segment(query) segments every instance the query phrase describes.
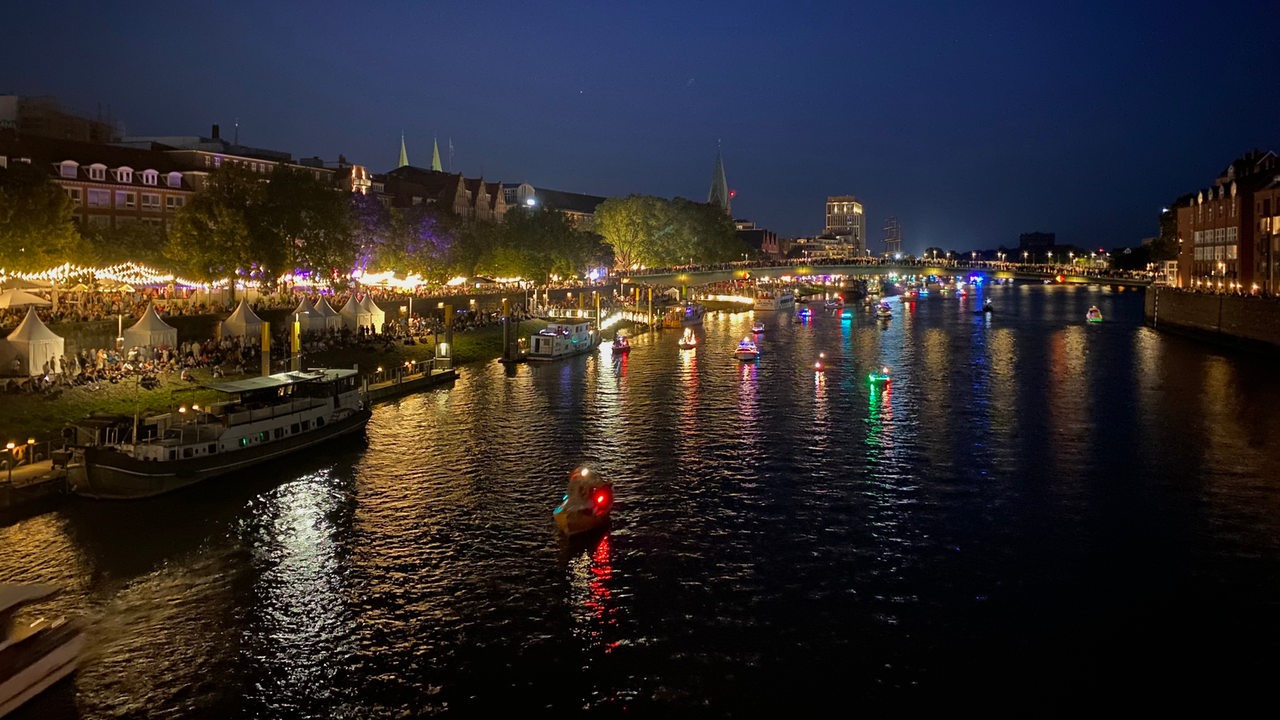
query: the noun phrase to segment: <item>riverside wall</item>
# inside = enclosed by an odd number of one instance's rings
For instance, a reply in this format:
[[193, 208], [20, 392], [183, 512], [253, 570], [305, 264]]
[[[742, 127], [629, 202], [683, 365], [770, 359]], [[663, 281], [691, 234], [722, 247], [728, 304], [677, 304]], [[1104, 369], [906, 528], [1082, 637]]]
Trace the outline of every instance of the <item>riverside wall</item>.
[[1168, 286], [1152, 285], [1146, 290], [1144, 315], [1146, 324], [1156, 329], [1183, 334], [1218, 344], [1264, 351], [1280, 351], [1280, 299], [1254, 296], [1229, 295], [1191, 292]]

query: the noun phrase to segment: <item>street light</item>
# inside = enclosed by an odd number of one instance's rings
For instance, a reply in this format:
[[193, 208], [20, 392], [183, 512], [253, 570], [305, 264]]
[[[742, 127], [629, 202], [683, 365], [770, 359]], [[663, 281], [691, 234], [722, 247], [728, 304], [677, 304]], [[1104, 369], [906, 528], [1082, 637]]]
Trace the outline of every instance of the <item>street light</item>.
[[7, 465], [8, 467], [8, 480], [9, 484], [12, 484], [12, 472], [15, 459], [13, 452], [16, 443], [10, 441], [6, 444], [6, 448], [9, 458]]

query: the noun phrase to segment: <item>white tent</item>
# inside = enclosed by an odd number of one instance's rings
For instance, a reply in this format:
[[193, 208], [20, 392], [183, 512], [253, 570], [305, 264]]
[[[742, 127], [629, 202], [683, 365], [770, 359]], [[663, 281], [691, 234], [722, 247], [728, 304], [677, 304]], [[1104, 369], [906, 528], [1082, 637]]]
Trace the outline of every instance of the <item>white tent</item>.
[[157, 347], [166, 346], [173, 349], [177, 344], [177, 329], [167, 324], [158, 314], [153, 303], [149, 305], [143, 316], [132, 326], [124, 331], [123, 336], [126, 347]]
[[296, 319], [299, 323], [301, 332], [305, 332], [323, 329], [323, 320], [315, 310], [309, 300], [304, 295], [289, 317], [289, 322], [292, 322]]
[[322, 322], [317, 324], [317, 329], [337, 329], [342, 327], [342, 319], [338, 312], [331, 307], [324, 296], [320, 296], [314, 306], [313, 311], [322, 318]]
[[261, 331], [262, 320], [257, 316], [249, 306], [246, 299], [242, 299], [236, 309], [222, 324], [222, 337], [229, 337], [242, 336], [252, 339], [258, 337]]
[[42, 374], [46, 360], [52, 369], [57, 370], [59, 358], [64, 354], [65, 340], [50, 330], [38, 317], [34, 308], [29, 308], [26, 317], [12, 333], [8, 335], [0, 348], [0, 358], [6, 371], [10, 370], [15, 356], [19, 361], [19, 371], [21, 375], [32, 376]]
[[376, 332], [382, 332], [382, 327], [385, 320], [385, 312], [375, 304], [370, 295], [366, 295], [363, 299], [360, 304], [370, 314], [370, 323], [374, 328]]
[[354, 331], [361, 326], [367, 326], [371, 325], [371, 315], [368, 309], [363, 306], [352, 293], [347, 302], [339, 312], [341, 318], [344, 326]]

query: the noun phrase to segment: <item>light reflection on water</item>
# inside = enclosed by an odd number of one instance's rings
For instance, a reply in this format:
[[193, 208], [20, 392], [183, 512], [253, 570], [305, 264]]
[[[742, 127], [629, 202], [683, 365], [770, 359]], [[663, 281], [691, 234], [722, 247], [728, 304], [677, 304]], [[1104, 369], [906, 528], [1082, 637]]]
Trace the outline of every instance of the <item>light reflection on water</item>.
[[[83, 503], [0, 528], [0, 579], [51, 580], [68, 587], [56, 609], [87, 613], [95, 624], [81, 673], [17, 717], [82, 716], [379, 717], [487, 710], [512, 702], [527, 709], [729, 713], [799, 707], [832, 699], [917, 698], [947, 691], [1040, 694], [1099, 692], [1134, 661], [1210, 687], [1246, 663], [1233, 644], [1248, 630], [1251, 645], [1275, 646], [1280, 630], [1269, 618], [1280, 575], [1280, 453], [1275, 442], [1279, 393], [1263, 361], [1215, 352], [1141, 327], [1141, 294], [1059, 287], [986, 288], [997, 312], [978, 314], [984, 295], [902, 303], [886, 325], [855, 304], [849, 320], [820, 312], [804, 323], [785, 313], [709, 314], [695, 350], [679, 351], [675, 333], [636, 333], [630, 355], [596, 354], [544, 365], [466, 367], [454, 386], [378, 406], [365, 440], [271, 467], [240, 482], [135, 504]], [[568, 542], [555, 536], [551, 516], [571, 469], [587, 462], [616, 481], [616, 517], [607, 535]], [[742, 364], [732, 353], [755, 317], [766, 323], [760, 361]], [[866, 383], [868, 371], [889, 364], [894, 380], [882, 389]], [[1108, 322], [1086, 327], [1082, 314], [1098, 303]], [[812, 370], [819, 353], [826, 352], [826, 371]]]

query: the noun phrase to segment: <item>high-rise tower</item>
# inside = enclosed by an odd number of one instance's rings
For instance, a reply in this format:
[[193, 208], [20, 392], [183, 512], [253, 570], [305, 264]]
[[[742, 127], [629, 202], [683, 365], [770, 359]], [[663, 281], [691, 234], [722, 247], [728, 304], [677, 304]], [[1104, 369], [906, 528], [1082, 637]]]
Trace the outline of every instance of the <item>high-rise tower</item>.
[[887, 218], [883, 227], [885, 247], [885, 251], [887, 255], [893, 256], [901, 253], [902, 247], [902, 238], [901, 225], [898, 218], [893, 215]]

